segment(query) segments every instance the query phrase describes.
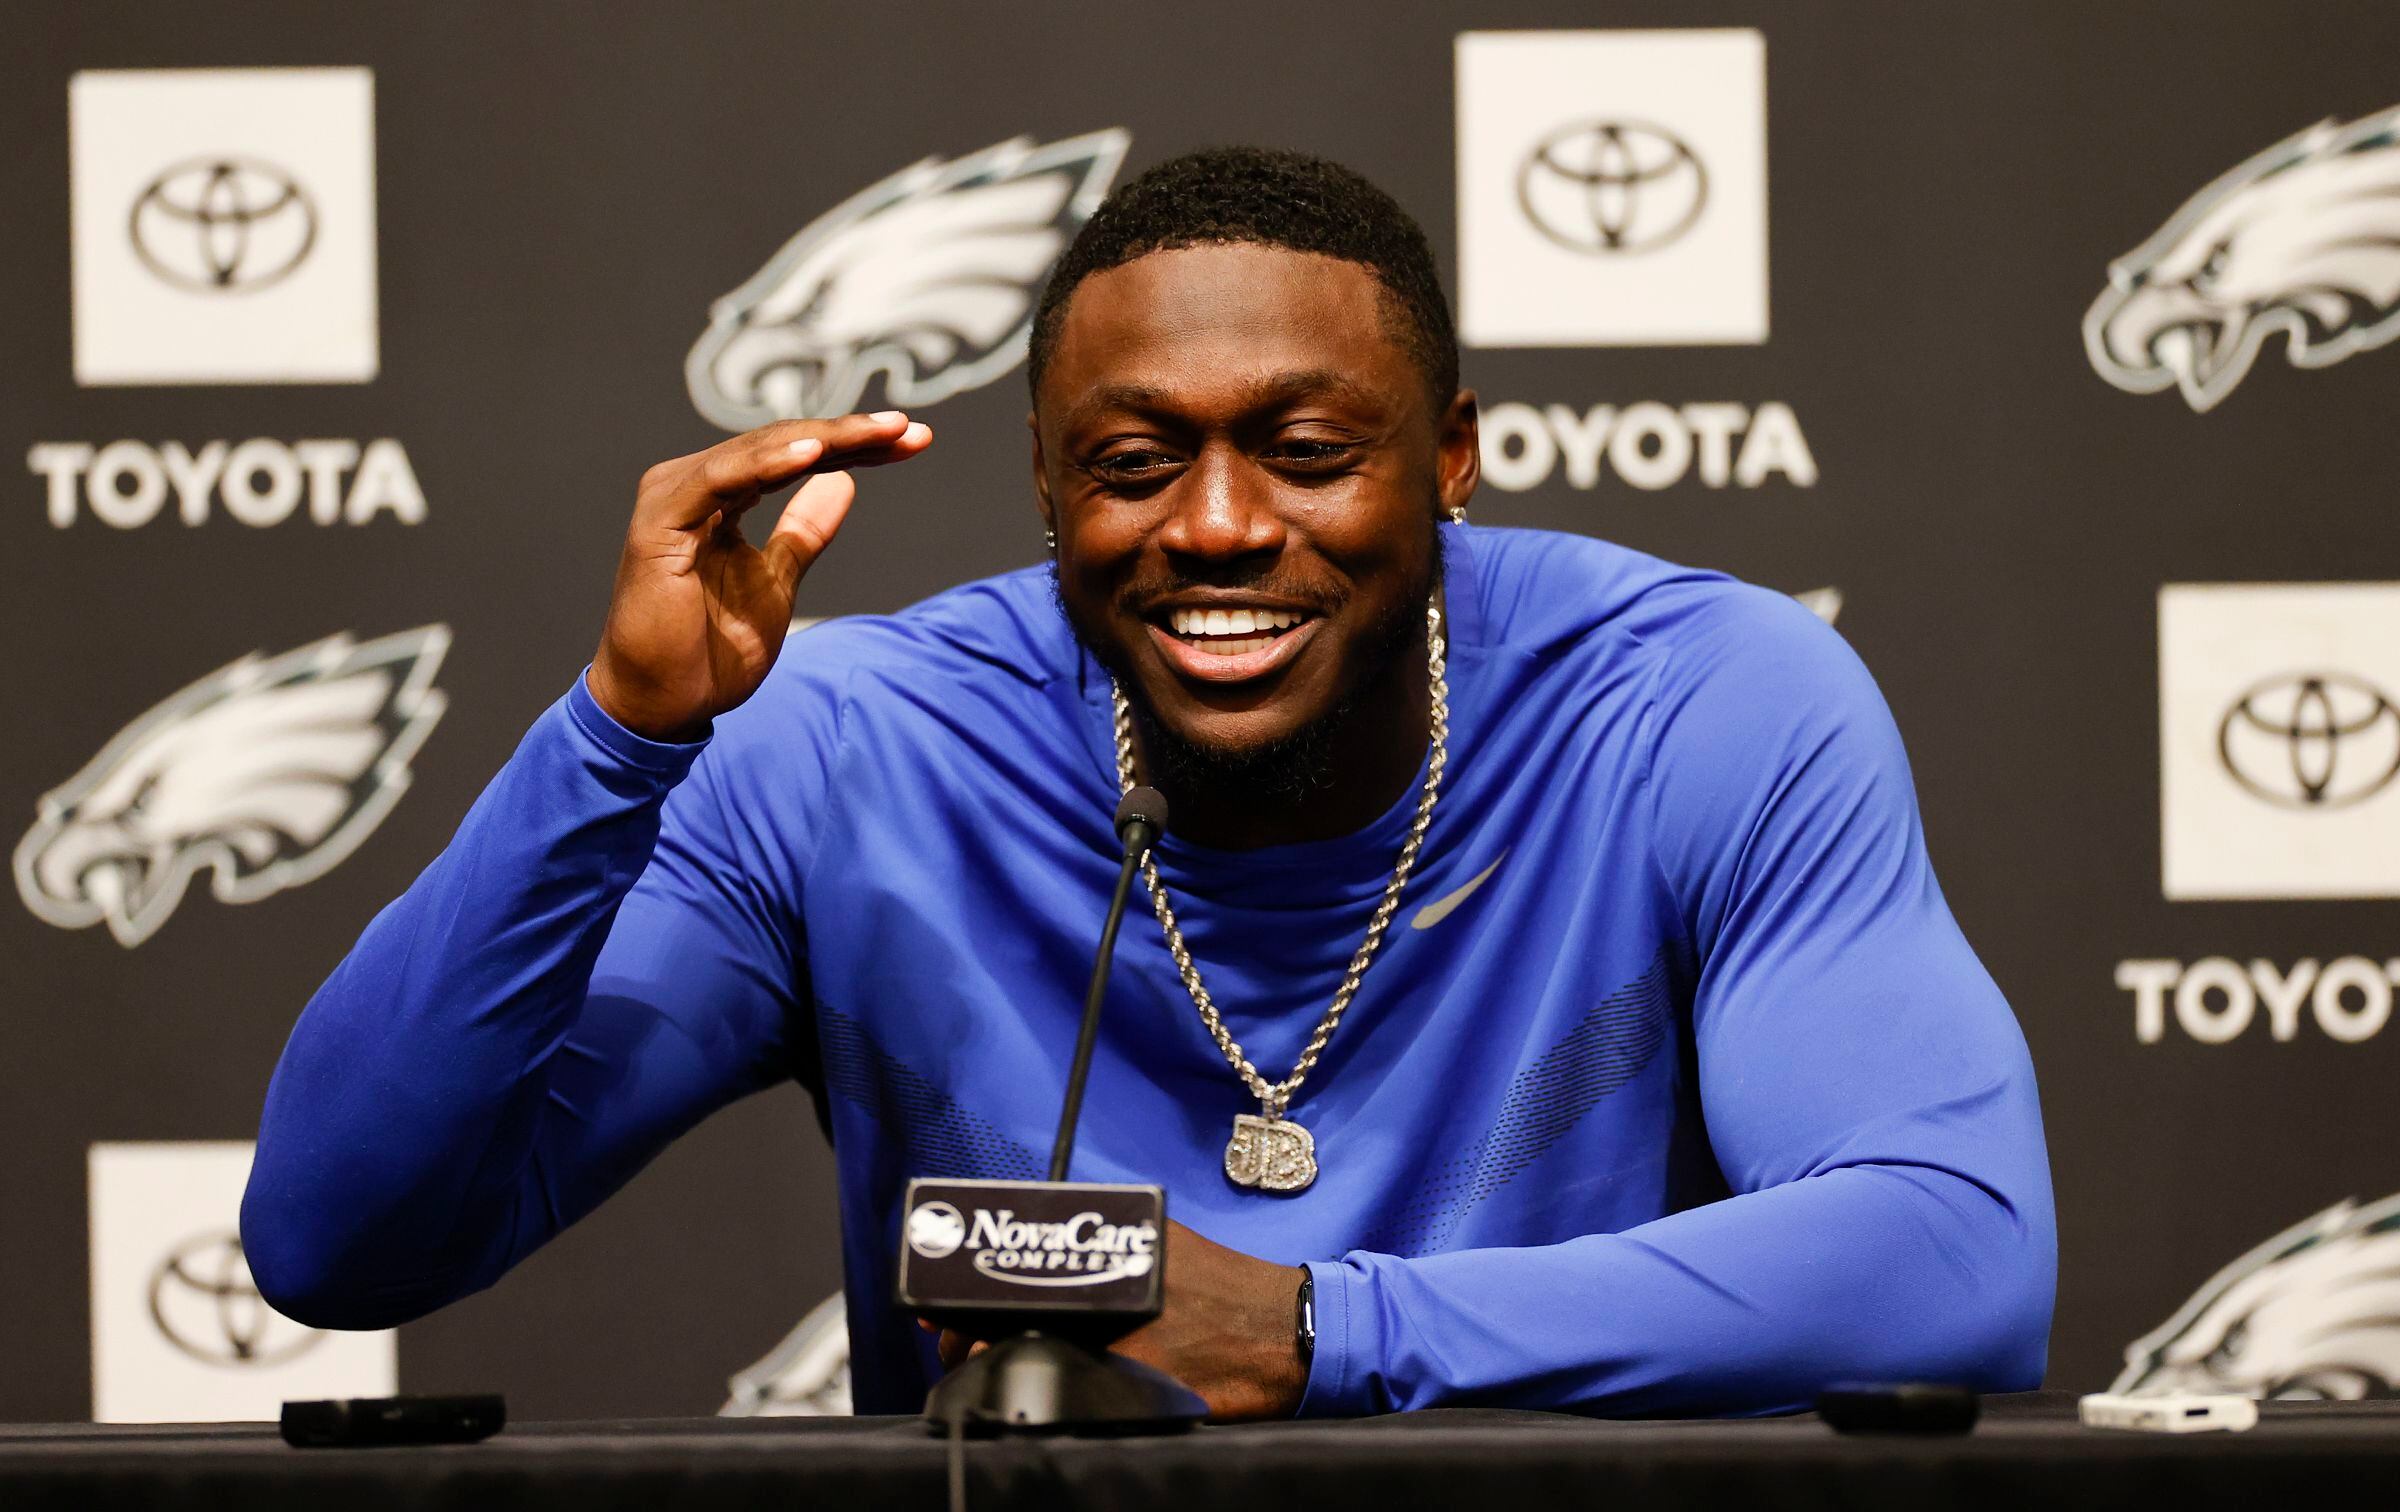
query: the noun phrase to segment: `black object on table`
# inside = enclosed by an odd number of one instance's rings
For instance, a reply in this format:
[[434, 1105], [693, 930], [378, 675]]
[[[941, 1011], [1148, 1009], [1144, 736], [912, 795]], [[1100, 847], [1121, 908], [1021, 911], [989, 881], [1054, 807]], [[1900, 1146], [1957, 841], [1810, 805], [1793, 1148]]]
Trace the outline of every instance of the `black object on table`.
[[1836, 1383], [1817, 1394], [1816, 1415], [1837, 1431], [1859, 1433], [1963, 1434], [1972, 1430], [1981, 1410], [1978, 1394], [1964, 1387], [1934, 1383]]
[[[1170, 1439], [1004, 1439], [967, 1446], [971, 1508], [1140, 1507], [1337, 1510], [1459, 1505], [1480, 1512], [1579, 1506], [1611, 1509], [1824, 1508], [2261, 1509], [2342, 1497], [2359, 1506], [2400, 1502], [2400, 1403], [2267, 1404], [2249, 1433], [2170, 1436], [2082, 1429], [2071, 1393], [1990, 1397], [1972, 1434], [1950, 1437], [1840, 1435], [1810, 1415], [1753, 1421], [1613, 1422], [1531, 1412], [1456, 1409], [1363, 1420], [1206, 1427]], [[10, 1512], [119, 1508], [370, 1509], [705, 1509], [747, 1507], [944, 1507], [946, 1446], [916, 1418], [674, 1421], [513, 1425], [481, 1445], [349, 1450], [289, 1449], [270, 1425], [227, 1427], [0, 1426], [0, 1507]]]
[[402, 1396], [290, 1401], [283, 1403], [279, 1434], [286, 1443], [299, 1448], [355, 1448], [480, 1442], [498, 1432], [506, 1423], [505, 1400], [500, 1395], [482, 1394], [459, 1396]]

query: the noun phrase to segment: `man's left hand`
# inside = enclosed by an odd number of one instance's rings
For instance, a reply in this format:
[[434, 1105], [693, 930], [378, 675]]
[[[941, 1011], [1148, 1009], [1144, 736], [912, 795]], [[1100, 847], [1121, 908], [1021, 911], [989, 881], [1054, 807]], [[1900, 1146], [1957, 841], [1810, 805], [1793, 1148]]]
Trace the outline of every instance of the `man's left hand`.
[[[1296, 1340], [1296, 1301], [1302, 1274], [1298, 1267], [1262, 1260], [1225, 1247], [1170, 1219], [1168, 1226], [1163, 1308], [1160, 1316], [1114, 1344], [1112, 1350], [1170, 1373], [1202, 1396], [1214, 1421], [1289, 1418], [1298, 1407], [1308, 1376]], [[984, 1346], [947, 1329], [939, 1337], [940, 1354], [946, 1368], [953, 1368]]]

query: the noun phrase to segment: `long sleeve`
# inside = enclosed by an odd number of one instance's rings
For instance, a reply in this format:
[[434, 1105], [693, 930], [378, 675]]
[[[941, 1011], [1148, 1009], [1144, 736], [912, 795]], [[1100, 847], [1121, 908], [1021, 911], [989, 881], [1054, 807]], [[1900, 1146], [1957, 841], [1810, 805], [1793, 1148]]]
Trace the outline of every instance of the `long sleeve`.
[[1697, 961], [1690, 1023], [1708, 1139], [1733, 1196], [1630, 1228], [1536, 1248], [1468, 1250], [1413, 1258], [1358, 1252], [1314, 1266], [1319, 1341], [1303, 1413], [1338, 1414], [1476, 1402], [1624, 1415], [1769, 1412], [1805, 1406], [1825, 1383], [1845, 1379], [1945, 1380], [1988, 1389], [2030, 1389], [2042, 1378], [2056, 1270], [2052, 1201], [2032, 1068], [2013, 1015], [1950, 918], [1925, 855], [1907, 762], [1879, 692], [1843, 642], [1796, 607], [1744, 592], [1660, 672], [1650, 713], [1653, 856]]
[[[717, 787], [722, 746], [653, 744], [613, 723], [581, 681], [542, 715], [469, 813], [449, 847], [371, 926], [302, 1013], [271, 1083], [241, 1221], [245, 1248], [262, 1293], [286, 1314], [322, 1327], [385, 1327], [476, 1291], [608, 1196], [669, 1141], [724, 1103], [793, 1074], [785, 1027], [801, 968], [794, 863], [758, 838], [765, 819], [730, 825]], [[805, 732], [785, 748], [786, 789], [805, 810], [813, 769]]]

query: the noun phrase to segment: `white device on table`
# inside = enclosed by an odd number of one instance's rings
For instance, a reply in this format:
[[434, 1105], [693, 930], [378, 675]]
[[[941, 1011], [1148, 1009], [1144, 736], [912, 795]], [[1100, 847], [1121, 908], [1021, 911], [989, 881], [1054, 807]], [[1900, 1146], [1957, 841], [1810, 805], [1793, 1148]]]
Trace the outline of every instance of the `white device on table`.
[[2079, 1398], [2080, 1420], [2087, 1427], [2170, 1433], [2248, 1430], [2258, 1422], [2257, 1401], [2245, 1395], [2186, 1393], [2158, 1396], [2137, 1396], [2097, 1393]]

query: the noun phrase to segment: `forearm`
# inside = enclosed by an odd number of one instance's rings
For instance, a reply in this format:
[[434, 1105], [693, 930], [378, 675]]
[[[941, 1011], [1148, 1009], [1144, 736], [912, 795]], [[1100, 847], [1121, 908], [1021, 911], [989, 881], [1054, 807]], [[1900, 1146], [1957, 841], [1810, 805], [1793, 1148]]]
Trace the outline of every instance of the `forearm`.
[[1804, 1408], [1825, 1383], [1846, 1379], [1933, 1379], [2004, 1391], [2037, 1386], [2043, 1369], [2055, 1259], [2046, 1201], [2028, 1213], [1967, 1178], [1930, 1166], [1862, 1164], [1698, 1207], [1624, 1232], [1536, 1248], [1475, 1250], [1411, 1259], [1360, 1253], [1314, 1266], [1319, 1340], [1303, 1414], [1358, 1413], [1466, 1404], [1566, 1409], [1609, 1415], [1745, 1414]]
[[551, 1062], [576, 1023], [610, 919], [649, 859], [658, 834], [660, 801], [689, 763], [689, 752], [635, 743], [578, 697], [548, 709], [466, 817], [450, 847], [367, 930], [301, 1015], [270, 1087], [242, 1226], [252, 1266], [271, 1298], [314, 1321], [365, 1327], [409, 1318], [484, 1285], [557, 1227], [535, 1149], [553, 1083]]

